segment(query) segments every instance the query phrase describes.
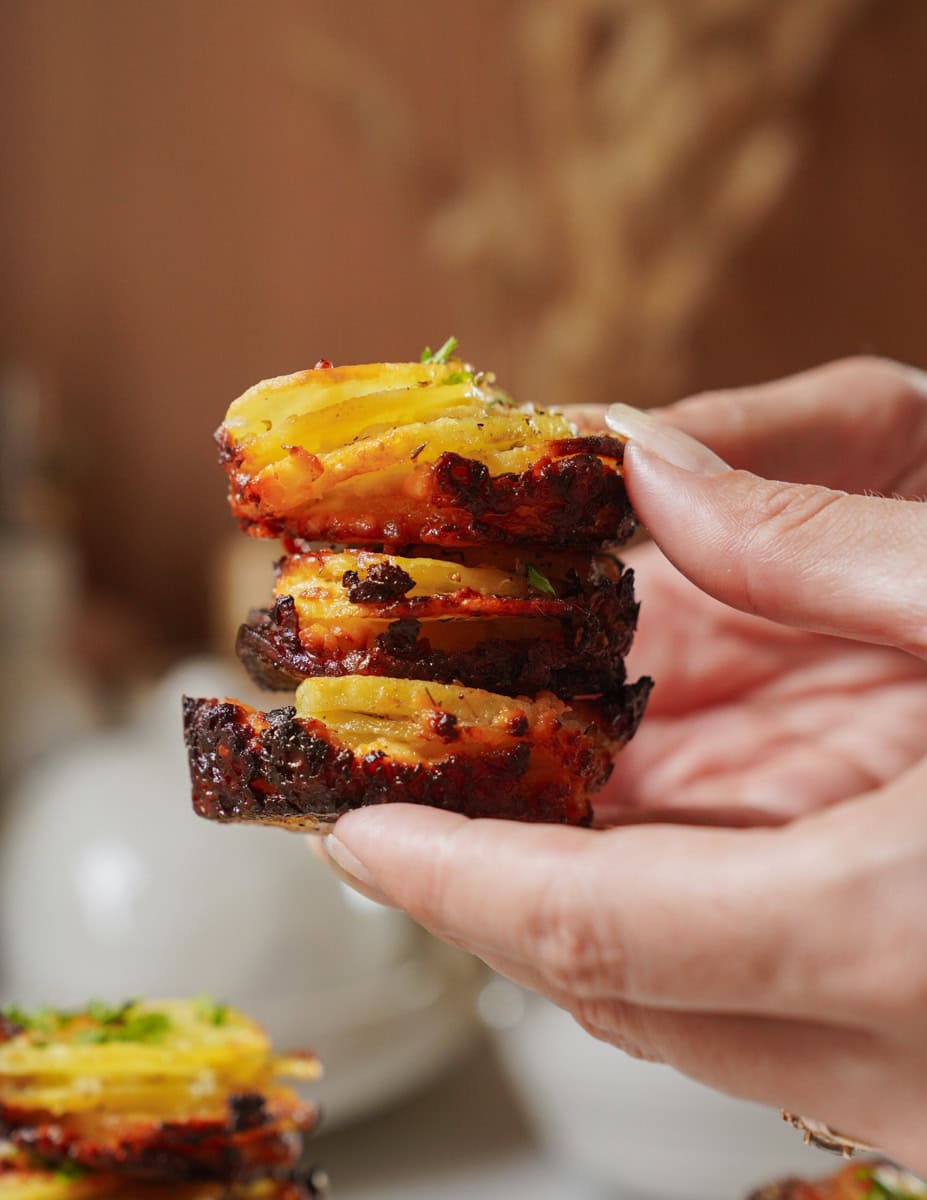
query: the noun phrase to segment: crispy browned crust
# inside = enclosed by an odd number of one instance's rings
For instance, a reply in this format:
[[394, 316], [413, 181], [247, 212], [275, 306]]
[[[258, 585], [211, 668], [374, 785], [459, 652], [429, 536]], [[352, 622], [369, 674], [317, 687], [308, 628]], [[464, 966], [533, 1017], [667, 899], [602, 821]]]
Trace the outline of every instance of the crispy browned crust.
[[138, 1115], [90, 1114], [56, 1116], [0, 1103], [0, 1130], [15, 1146], [51, 1165], [66, 1163], [96, 1172], [111, 1172], [151, 1180], [181, 1180], [208, 1179], [243, 1181], [291, 1175], [302, 1154], [305, 1136], [317, 1122], [317, 1109], [303, 1103], [290, 1089], [275, 1088], [266, 1096], [249, 1093], [230, 1097], [226, 1113], [214, 1116], [164, 1120]]
[[[633, 571], [624, 571], [617, 580], [603, 578], [577, 585], [575, 594], [569, 597], [521, 599], [478, 595], [470, 590], [451, 595], [404, 597], [364, 606], [365, 617], [392, 621], [388, 629], [357, 644], [319, 645], [302, 625], [291, 596], [278, 597], [271, 609], [254, 609], [238, 631], [237, 654], [253, 679], [267, 689], [290, 689], [309, 676], [375, 675], [461, 684], [510, 696], [535, 696], [547, 690], [562, 698], [617, 694], [626, 680], [624, 657], [630, 648], [639, 608], [634, 598]], [[451, 617], [463, 615], [484, 619], [545, 618], [557, 623], [554, 637], [492, 638], [466, 650], [453, 652], [432, 646], [420, 617]]]
[[485, 464], [449, 451], [415, 469], [415, 496], [385, 490], [367, 505], [339, 507], [321, 500], [291, 514], [281, 515], [265, 500], [260, 483], [245, 469], [242, 452], [223, 427], [216, 434], [229, 482], [229, 504], [244, 529], [254, 536], [298, 538], [354, 544], [384, 543], [394, 545], [416, 542], [429, 545], [473, 546], [491, 543], [556, 547], [622, 543], [632, 535], [636, 524], [620, 472], [625, 443], [608, 436], [577, 437], [542, 443], [537, 461], [525, 472], [492, 476]]
[[[604, 785], [611, 773], [613, 748], [598, 725], [556, 725], [544, 748], [558, 769], [540, 778], [529, 773], [532, 733], [527, 727], [511, 745], [470, 756], [453, 750], [454, 728], [449, 724], [447, 757], [410, 764], [379, 753], [359, 757], [319, 720], [299, 718], [291, 707], [260, 713], [235, 702], [184, 698], [184, 722], [195, 809], [201, 816], [220, 821], [247, 821], [312, 830], [349, 810], [374, 804], [400, 802], [430, 805], [475, 817], [502, 817], [520, 820], [588, 824], [592, 816], [589, 796]], [[619, 736], [628, 737], [639, 720], [650, 680], [628, 687], [622, 712], [616, 699], [610, 719]]]
[[617, 749], [625, 745], [635, 734], [643, 717], [654, 684], [650, 677], [644, 676], [633, 683], [623, 685], [612, 693], [598, 700], [589, 702], [577, 702], [576, 707], [581, 714], [600, 728]]

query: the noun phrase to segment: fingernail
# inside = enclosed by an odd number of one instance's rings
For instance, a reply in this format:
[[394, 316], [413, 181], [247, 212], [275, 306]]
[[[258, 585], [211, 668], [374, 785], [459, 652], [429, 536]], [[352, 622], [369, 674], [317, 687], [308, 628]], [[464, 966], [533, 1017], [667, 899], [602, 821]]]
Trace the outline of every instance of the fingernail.
[[623, 404], [614, 404], [607, 410], [605, 420], [609, 428], [650, 453], [679, 468], [700, 475], [717, 475], [731, 469], [727, 463], [706, 446], [649, 413]]
[[334, 835], [329, 835], [322, 840], [324, 852], [335, 871], [344, 882], [369, 898], [383, 904], [389, 904], [388, 900], [375, 883], [370, 873], [360, 860]]

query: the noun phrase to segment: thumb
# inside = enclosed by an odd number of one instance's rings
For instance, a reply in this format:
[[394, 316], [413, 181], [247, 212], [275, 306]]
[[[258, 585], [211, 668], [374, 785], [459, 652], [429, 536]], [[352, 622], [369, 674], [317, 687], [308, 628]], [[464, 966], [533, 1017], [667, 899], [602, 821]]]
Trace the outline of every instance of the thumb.
[[609, 427], [629, 440], [624, 462], [626, 490], [639, 516], [667, 558], [698, 587], [732, 607], [804, 629], [890, 645], [927, 658], [927, 505], [920, 502], [849, 494], [817, 486], [770, 481], [744, 471], [734, 471], [703, 444], [637, 410], [615, 404], [607, 413]]

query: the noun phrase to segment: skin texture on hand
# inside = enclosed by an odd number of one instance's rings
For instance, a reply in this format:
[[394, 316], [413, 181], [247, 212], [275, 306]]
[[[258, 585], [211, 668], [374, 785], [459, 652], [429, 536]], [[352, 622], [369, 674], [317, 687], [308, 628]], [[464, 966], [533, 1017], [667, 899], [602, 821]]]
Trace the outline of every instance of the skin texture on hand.
[[[607, 821], [650, 822], [594, 831], [467, 820], [443, 812], [388, 805], [340, 819], [327, 852], [363, 888], [570, 1011], [590, 1032], [639, 1056], [666, 1061], [711, 1086], [820, 1119], [927, 1174], [927, 558], [927, 396], [915, 372], [864, 359], [829, 367], [761, 389], [684, 401], [653, 419], [619, 410], [609, 418], [629, 439], [625, 478], [632, 501], [657, 544], [634, 551], [643, 616], [631, 666], [658, 679], [639, 738], [620, 757], [604, 814]], [[712, 450], [676, 432], [697, 433]], [[695, 818], [703, 827], [666, 823]], [[776, 483], [745, 468], [774, 473]]]
[[677, 571], [653, 544], [635, 549], [627, 558], [635, 568], [637, 593], [643, 600], [638, 630], [629, 661], [629, 672], [650, 674], [656, 681], [646, 717], [633, 741], [621, 752], [608, 788], [594, 799], [598, 824], [659, 817], [738, 825], [779, 823], [858, 794], [896, 777], [927, 752], [927, 668], [922, 661], [896, 650], [792, 629], [730, 608], [702, 592]]

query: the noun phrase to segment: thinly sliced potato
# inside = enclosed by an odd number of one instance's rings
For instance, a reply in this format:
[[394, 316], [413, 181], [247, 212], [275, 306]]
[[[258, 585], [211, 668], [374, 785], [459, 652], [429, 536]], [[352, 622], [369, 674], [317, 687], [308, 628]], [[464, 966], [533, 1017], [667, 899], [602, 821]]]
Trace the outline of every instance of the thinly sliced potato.
[[254, 611], [239, 631], [236, 650], [254, 680], [271, 689], [293, 688], [306, 677], [353, 674], [425, 679], [483, 689], [507, 696], [535, 696], [548, 690], [566, 700], [576, 696], [611, 695], [625, 684], [624, 656], [630, 644], [638, 611], [633, 591], [633, 576], [610, 556], [530, 551], [520, 554], [509, 548], [506, 554], [472, 550], [458, 553], [458, 559], [364, 551], [319, 551], [288, 556], [279, 565], [273, 608]]
[[626, 539], [634, 525], [619, 474], [624, 443], [606, 436], [577, 438], [571, 424], [560, 414], [517, 405], [459, 360], [444, 363], [387, 363], [315, 370], [262, 382], [234, 402], [217, 434], [230, 484], [230, 501], [237, 516], [253, 533], [358, 542], [411, 540], [449, 545], [473, 545], [490, 542], [567, 545]]
[[624, 686], [597, 711], [581, 703], [573, 710], [550, 694], [531, 700], [415, 680], [362, 676], [307, 679], [297, 691], [297, 707], [259, 712], [231, 700], [185, 699], [184, 719], [195, 811], [209, 819], [277, 824], [291, 828], [314, 828], [356, 807], [393, 801], [434, 805], [474, 816], [495, 816], [522, 820], [588, 823], [591, 817], [590, 797], [609, 777], [614, 752], [633, 734], [643, 711], [651, 681]]
[[319, 1077], [317, 1060], [274, 1057], [267, 1035], [254, 1020], [231, 1008], [212, 1009], [198, 1000], [139, 1001], [96, 1017], [90, 1012], [34, 1014], [26, 1027], [16, 1032], [15, 1018], [8, 1017], [14, 1032], [0, 1044], [0, 1103], [21, 1110], [35, 1109], [55, 1115], [86, 1111], [155, 1113], [164, 1117], [174, 1112], [206, 1111], [222, 1105], [230, 1092], [264, 1089], [276, 1076]]

